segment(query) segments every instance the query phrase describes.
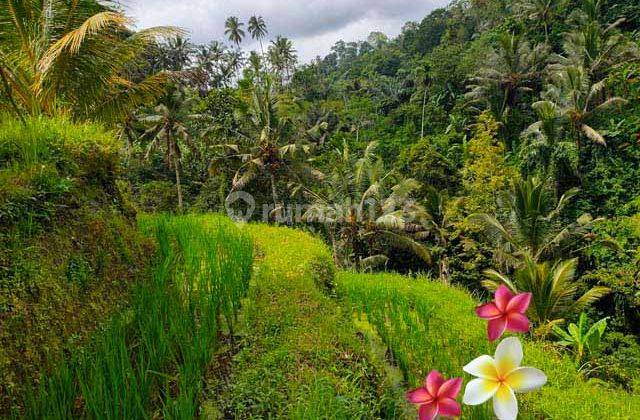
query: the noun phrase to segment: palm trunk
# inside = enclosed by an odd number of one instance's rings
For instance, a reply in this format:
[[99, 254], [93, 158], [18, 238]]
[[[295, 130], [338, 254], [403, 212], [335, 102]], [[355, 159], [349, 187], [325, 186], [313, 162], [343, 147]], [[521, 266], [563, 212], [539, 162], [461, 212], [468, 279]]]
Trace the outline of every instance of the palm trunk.
[[448, 285], [450, 284], [450, 277], [449, 268], [448, 257], [444, 255], [441, 259], [440, 264], [440, 271], [439, 275], [440, 279], [443, 284]]
[[548, 24], [548, 22], [547, 24], [546, 19], [544, 23], [545, 38], [547, 45], [549, 42]]
[[274, 215], [276, 218], [277, 221], [280, 217], [280, 210], [278, 210], [279, 202], [278, 194], [277, 193], [275, 176], [273, 172], [269, 173], [270, 178], [272, 197], [274, 205]]
[[179, 213], [183, 213], [183, 202], [181, 182], [180, 171], [180, 165], [178, 149], [178, 144], [173, 142], [172, 137], [172, 129], [167, 129], [167, 146], [169, 150], [169, 156], [170, 160], [173, 159], [173, 164], [175, 173], [177, 194], [178, 198], [178, 209]]
[[334, 264], [338, 267], [342, 266], [339, 254], [339, 248], [335, 237], [335, 233], [330, 229], [327, 230], [329, 230], [329, 234], [332, 247]]
[[422, 112], [421, 127], [421, 139], [425, 138], [424, 137], [424, 129], [425, 113], [426, 101], [427, 95], [427, 91], [425, 88], [423, 96]]
[[183, 213], [183, 200], [181, 183], [180, 170], [180, 166], [179, 159], [175, 153], [174, 155], [174, 165], [176, 181], [177, 192], [178, 200], [178, 207], [179, 213]]

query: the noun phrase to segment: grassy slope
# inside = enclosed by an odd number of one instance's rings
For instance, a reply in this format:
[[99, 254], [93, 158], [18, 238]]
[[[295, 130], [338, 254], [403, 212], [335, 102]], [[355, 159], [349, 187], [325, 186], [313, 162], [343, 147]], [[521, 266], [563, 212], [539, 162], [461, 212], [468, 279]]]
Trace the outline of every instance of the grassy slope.
[[130, 286], [146, 276], [149, 255], [153, 249], [153, 243], [136, 230], [135, 221], [125, 209], [116, 190], [114, 174], [119, 162], [118, 150], [120, 146], [115, 136], [98, 125], [88, 124], [77, 125], [63, 119], [32, 118], [25, 124], [0, 114], [0, 417], [23, 404], [22, 396], [30, 383], [44, 374], [68, 351], [85, 343], [87, 337], [111, 315], [124, 306], [129, 298]]
[[330, 253], [321, 242], [299, 231], [256, 225], [246, 226], [257, 245], [259, 260], [254, 269], [254, 278], [244, 310], [239, 353], [234, 356], [230, 366], [231, 374], [226, 384], [212, 387], [212, 399], [205, 404], [205, 418], [224, 415], [228, 417], [299, 418], [395, 418], [397, 396], [391, 397], [382, 364], [377, 363], [364, 339], [359, 337], [353, 324], [334, 301], [321, 292], [316, 284], [332, 282], [333, 264]]
[[[424, 279], [409, 279], [403, 276], [388, 274], [367, 275], [351, 273], [341, 273], [338, 277], [338, 292], [356, 314], [367, 313], [366, 322], [376, 326], [385, 341], [391, 348], [400, 366], [414, 386], [420, 384], [425, 374], [432, 368], [438, 369], [450, 375], [460, 375], [462, 366], [480, 354], [492, 354], [496, 346], [488, 344], [485, 331], [486, 323], [476, 317], [473, 310], [477, 303], [467, 292]], [[599, 418], [618, 419], [637, 419], [640, 412], [640, 396], [633, 396], [622, 391], [610, 390], [580, 379], [571, 361], [562, 357], [552, 348], [541, 343], [527, 342], [524, 349], [524, 364], [542, 369], [548, 376], [549, 382], [541, 391], [519, 396], [522, 418], [585, 419]], [[488, 405], [478, 408], [463, 407], [464, 418], [491, 418]], [[471, 378], [466, 374], [464, 383]]]
[[65, 419], [74, 418], [145, 419], [149, 418], [192, 419], [197, 416], [205, 371], [217, 347], [221, 329], [230, 329], [249, 282], [253, 256], [251, 239], [236, 227], [229, 219], [214, 215], [207, 216], [141, 217], [140, 224], [143, 231], [155, 234], [158, 252], [151, 278], [134, 286], [129, 309], [113, 316], [103, 330], [93, 336], [89, 346], [76, 350], [70, 359], [57, 366], [53, 374], [44, 378], [31, 397], [24, 413], [16, 413], [17, 418], [40, 419]]

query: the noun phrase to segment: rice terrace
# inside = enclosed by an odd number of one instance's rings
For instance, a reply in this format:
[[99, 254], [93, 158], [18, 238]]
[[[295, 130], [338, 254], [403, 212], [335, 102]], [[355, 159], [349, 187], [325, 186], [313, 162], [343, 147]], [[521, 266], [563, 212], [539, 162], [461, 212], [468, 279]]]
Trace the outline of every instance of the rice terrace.
[[625, 0], [314, 0], [306, 1], [0, 0], [0, 419], [412, 419], [533, 420], [640, 419], [640, 2]]

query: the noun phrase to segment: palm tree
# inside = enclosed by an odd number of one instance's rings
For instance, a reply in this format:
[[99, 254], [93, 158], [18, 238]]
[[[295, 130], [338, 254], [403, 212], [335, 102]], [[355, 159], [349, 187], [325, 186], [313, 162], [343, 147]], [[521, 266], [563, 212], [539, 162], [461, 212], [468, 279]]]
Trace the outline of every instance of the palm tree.
[[533, 293], [528, 313], [529, 317], [539, 328], [539, 332], [544, 335], [548, 334], [552, 326], [562, 323], [567, 316], [579, 313], [588, 306], [609, 293], [610, 289], [600, 286], [595, 286], [578, 297], [580, 284], [575, 278], [577, 263], [577, 259], [539, 263], [529, 254], [525, 252], [522, 266], [517, 270], [512, 280], [494, 270], [484, 271], [487, 278], [482, 284], [489, 290], [494, 290], [502, 284], [506, 286], [514, 293], [528, 292]]
[[273, 214], [279, 216], [283, 207], [278, 190], [278, 179], [282, 177], [292, 182], [296, 180], [300, 183], [305, 179], [313, 179], [318, 180], [321, 174], [310, 167], [305, 158], [311, 151], [312, 145], [299, 139], [291, 141], [288, 135], [291, 123], [287, 118], [283, 118], [278, 115], [278, 102], [270, 80], [267, 76], [260, 84], [254, 86], [252, 100], [247, 117], [251, 127], [250, 133], [240, 133], [245, 140], [244, 144], [230, 145], [229, 148], [235, 152], [231, 157], [239, 157], [242, 163], [235, 175], [232, 182], [232, 192], [240, 190], [256, 180], [259, 175], [265, 175], [269, 180], [274, 209]]
[[[350, 266], [354, 263], [361, 268], [371, 268], [387, 261], [386, 248], [409, 251], [419, 257], [427, 264], [431, 264], [431, 255], [427, 247], [415, 240], [412, 236], [415, 232], [425, 231], [429, 216], [424, 208], [410, 198], [421, 186], [418, 182], [412, 179], [399, 180], [393, 172], [385, 171], [382, 159], [375, 154], [376, 142], [370, 142], [360, 157], [353, 156], [345, 141], [342, 148], [334, 150], [335, 159], [332, 170], [327, 180], [327, 192], [326, 196], [310, 191], [306, 191], [313, 201], [303, 218], [310, 223], [319, 223], [327, 228], [333, 247], [337, 264]], [[371, 255], [374, 242], [381, 251]]]
[[521, 94], [531, 91], [541, 78], [543, 69], [546, 65], [549, 54], [549, 47], [545, 44], [539, 44], [532, 48], [528, 42], [520, 35], [504, 33], [498, 39], [498, 48], [492, 50], [487, 60], [487, 65], [483, 67], [472, 77], [466, 97], [473, 103], [483, 104], [489, 108], [497, 119], [504, 122], [510, 109], [519, 103]]
[[262, 69], [263, 65], [261, 56], [257, 53], [255, 51], [251, 51], [249, 57], [248, 61], [250, 70], [253, 74], [256, 79], [256, 83], [261, 83], [262, 75], [263, 70]]
[[251, 35], [252, 39], [256, 39], [259, 40], [262, 55], [264, 55], [262, 40], [268, 33], [265, 21], [261, 16], [252, 16], [248, 22], [248, 30]]
[[571, 133], [575, 136], [576, 142], [579, 147], [581, 138], [585, 137], [594, 142], [601, 145], [607, 145], [604, 136], [590, 125], [592, 120], [603, 112], [626, 103], [627, 101], [620, 97], [604, 97], [605, 81], [592, 82], [584, 68], [576, 66], [566, 66], [552, 75], [552, 83], [542, 98], [546, 99], [537, 106], [557, 109], [562, 122], [567, 125]]
[[414, 69], [413, 74], [413, 80], [416, 87], [416, 91], [415, 94], [417, 95], [421, 93], [421, 100], [422, 106], [420, 139], [424, 138], [425, 116], [426, 105], [429, 88], [431, 81], [427, 69], [423, 66]]
[[516, 5], [517, 12], [529, 20], [536, 23], [542, 23], [544, 30], [546, 43], [549, 43], [549, 26], [554, 21], [556, 14], [561, 2], [557, 0], [523, 0], [522, 2]]
[[180, 36], [169, 39], [164, 49], [165, 56], [164, 59], [165, 63], [164, 64], [165, 68], [174, 71], [182, 71], [190, 64], [192, 55], [194, 51], [193, 45], [186, 39]]
[[165, 157], [168, 167], [174, 170], [176, 182], [179, 212], [183, 212], [183, 198], [181, 180], [181, 166], [182, 148], [188, 145], [195, 153], [196, 149], [191, 139], [187, 125], [187, 121], [201, 118], [201, 116], [189, 113], [189, 100], [185, 99], [185, 93], [179, 88], [175, 88], [163, 97], [158, 105], [154, 108], [153, 113], [139, 117], [140, 121], [149, 127], [141, 139], [151, 140], [147, 147], [146, 158], [150, 157], [151, 152], [159, 148], [164, 149]]
[[535, 262], [566, 255], [573, 244], [585, 235], [596, 220], [587, 215], [582, 216], [575, 223], [558, 227], [555, 221], [568, 201], [577, 193], [576, 189], [569, 190], [555, 203], [553, 197], [549, 192], [543, 182], [536, 178], [530, 178], [515, 182], [506, 200], [507, 202], [508, 218], [503, 223], [495, 217], [487, 214], [478, 214], [470, 216], [484, 225], [485, 233], [495, 245], [494, 256], [508, 267], [517, 267], [521, 262], [522, 255], [529, 255]]
[[19, 116], [66, 112], [77, 117], [92, 117], [99, 116], [115, 119], [125, 116], [131, 109], [155, 99], [162, 94], [170, 76], [164, 73], [151, 75], [135, 84], [129, 75], [131, 68], [149, 45], [164, 37], [177, 35], [179, 31], [170, 27], [153, 28], [133, 33], [128, 28], [130, 21], [126, 16], [94, 1], [64, 2], [2, 0], [0, 7], [0, 32], [2, 39], [0, 46], [0, 88], [8, 99], [9, 110]]
[[226, 19], [225, 26], [225, 33], [230, 41], [234, 43], [238, 46], [242, 41], [245, 35], [243, 28], [242, 30], [243, 23], [239, 22], [238, 18], [234, 16], [231, 16]]
[[225, 81], [228, 82], [237, 76], [244, 63], [245, 58], [242, 50], [238, 48], [239, 49], [230, 49], [225, 52], [223, 58], [222, 71]]
[[417, 238], [422, 239], [433, 238], [437, 246], [437, 255], [439, 262], [439, 278], [444, 284], [449, 284], [449, 259], [447, 253], [451, 235], [454, 226], [448, 215], [448, 205], [451, 203], [445, 194], [432, 186], [427, 186], [424, 200], [424, 208], [426, 212], [426, 217], [424, 225], [426, 230], [417, 234]]
[[292, 41], [285, 37], [278, 35], [275, 41], [271, 41], [271, 45], [268, 52], [270, 63], [271, 61], [272, 66], [279, 77], [280, 85], [283, 85], [285, 81], [288, 81], [290, 72], [295, 66], [297, 59], [296, 51], [293, 47]]
[[225, 60], [227, 56], [227, 47], [219, 41], [212, 41], [208, 46], [208, 56], [212, 66], [211, 79], [212, 79], [211, 83], [213, 87], [218, 87], [226, 83], [225, 78]]
[[584, 67], [589, 77], [597, 80], [604, 79], [611, 69], [624, 65], [629, 62], [640, 60], [640, 50], [636, 44], [616, 28], [626, 19], [622, 18], [615, 22], [600, 22], [601, 17], [607, 15], [601, 12], [603, 2], [599, 0], [580, 0], [580, 6], [572, 14], [570, 20], [575, 29], [565, 34], [565, 39], [563, 45], [565, 55], [556, 57], [556, 62], [559, 67], [571, 66]]
[[519, 152], [523, 163], [523, 167], [527, 173], [539, 173], [544, 178], [552, 177], [555, 181], [556, 191], [560, 196], [561, 183], [562, 179], [568, 175], [577, 176], [579, 155], [574, 142], [565, 139], [563, 135], [563, 117], [559, 108], [556, 104], [549, 101], [540, 101], [533, 104], [532, 107], [536, 113], [538, 120], [523, 131], [521, 135], [524, 140]]

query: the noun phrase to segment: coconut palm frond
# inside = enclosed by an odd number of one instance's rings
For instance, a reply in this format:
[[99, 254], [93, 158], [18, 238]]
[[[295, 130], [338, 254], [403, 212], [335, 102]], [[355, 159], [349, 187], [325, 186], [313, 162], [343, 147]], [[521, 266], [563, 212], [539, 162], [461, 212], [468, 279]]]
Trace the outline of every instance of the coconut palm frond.
[[422, 259], [427, 265], [432, 265], [432, 258], [431, 253], [426, 246], [412, 239], [408, 236], [385, 230], [383, 231], [377, 231], [375, 235], [382, 238], [389, 243], [390, 246], [410, 252]]
[[582, 311], [588, 306], [594, 303], [610, 293], [611, 289], [607, 287], [601, 286], [597, 286], [592, 288], [583, 295], [578, 299], [571, 305], [571, 311], [574, 313], [579, 313]]
[[492, 292], [493, 292], [501, 285], [505, 285], [510, 289], [512, 293], [518, 293], [518, 290], [515, 284], [506, 276], [494, 270], [491, 269], [483, 271], [483, 273], [487, 279], [482, 282], [483, 287]]
[[606, 141], [604, 137], [604, 136], [594, 129], [586, 124], [581, 124], [580, 129], [586, 137], [598, 144], [602, 145], [606, 145]]
[[361, 259], [359, 264], [361, 269], [364, 271], [372, 271], [378, 268], [383, 267], [388, 263], [389, 259], [386, 255], [382, 254], [378, 254]]

